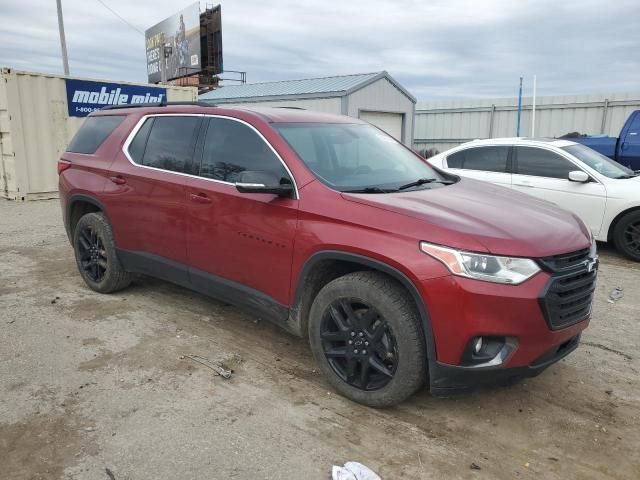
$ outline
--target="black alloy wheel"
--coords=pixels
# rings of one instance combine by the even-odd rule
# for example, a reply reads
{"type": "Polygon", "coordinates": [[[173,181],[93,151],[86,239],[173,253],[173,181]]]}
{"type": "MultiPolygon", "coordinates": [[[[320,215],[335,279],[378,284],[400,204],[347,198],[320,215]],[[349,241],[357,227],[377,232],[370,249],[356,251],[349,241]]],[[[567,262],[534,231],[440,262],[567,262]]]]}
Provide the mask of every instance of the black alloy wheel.
{"type": "Polygon", "coordinates": [[[108,262],[107,253],[102,239],[98,232],[88,224],[82,227],[79,233],[78,251],[79,255],[80,266],[87,276],[94,282],[101,282],[105,275],[108,267],[108,262]]]}
{"type": "Polygon", "coordinates": [[[371,391],[379,390],[387,385],[395,375],[398,362],[398,346],[390,326],[377,309],[362,300],[354,298],[339,298],[330,304],[324,313],[320,328],[320,336],[325,357],[333,370],[344,382],[360,390],[371,391]]]}
{"type": "Polygon", "coordinates": [[[625,243],[626,249],[633,254],[640,256],[640,220],[636,220],[627,224],[623,234],[623,240],[625,243]]]}
{"type": "Polygon", "coordinates": [[[622,254],[631,259],[636,261],[640,261],[640,210],[635,210],[625,214],[616,222],[610,237],[616,247],[622,254]]]}

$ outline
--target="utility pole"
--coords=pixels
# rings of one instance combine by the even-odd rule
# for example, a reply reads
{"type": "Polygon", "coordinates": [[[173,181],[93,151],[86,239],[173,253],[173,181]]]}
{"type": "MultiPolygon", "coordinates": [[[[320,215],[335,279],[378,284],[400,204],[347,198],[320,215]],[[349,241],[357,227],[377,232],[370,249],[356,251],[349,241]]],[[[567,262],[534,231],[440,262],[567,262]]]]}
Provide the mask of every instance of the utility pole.
{"type": "Polygon", "coordinates": [[[519,80],[519,88],[518,105],[517,114],[516,133],[516,137],[520,137],[520,125],[522,106],[522,91],[523,77],[521,76],[519,80]]]}
{"type": "Polygon", "coordinates": [[[57,6],[57,11],[59,31],[60,41],[62,53],[63,67],[65,76],[69,76],[69,68],[65,36],[64,27],[63,15],[62,11],[61,0],[56,0],[57,6]]]}
{"type": "Polygon", "coordinates": [[[535,137],[535,124],[536,102],[536,75],[534,75],[533,78],[533,85],[532,106],[532,110],[531,131],[531,137],[535,137]]]}

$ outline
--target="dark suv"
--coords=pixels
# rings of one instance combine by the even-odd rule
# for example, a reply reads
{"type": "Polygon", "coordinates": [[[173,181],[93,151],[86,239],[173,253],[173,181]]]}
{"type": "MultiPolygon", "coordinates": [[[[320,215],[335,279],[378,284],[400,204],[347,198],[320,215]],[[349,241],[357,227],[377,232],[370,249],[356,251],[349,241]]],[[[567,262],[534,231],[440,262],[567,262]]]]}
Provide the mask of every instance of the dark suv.
{"type": "Polygon", "coordinates": [[[552,204],[487,183],[457,177],[435,168],[384,132],[357,119],[289,109],[252,109],[191,105],[107,109],[90,114],[58,163],[63,217],[82,277],[90,288],[106,294],[128,286],[135,272],[152,275],[235,304],[308,340],[319,368],[337,391],[354,400],[374,407],[397,404],[428,382],[433,393],[443,394],[538,373],[576,348],[590,317],[597,263],[594,240],[578,218],[552,204]]]}

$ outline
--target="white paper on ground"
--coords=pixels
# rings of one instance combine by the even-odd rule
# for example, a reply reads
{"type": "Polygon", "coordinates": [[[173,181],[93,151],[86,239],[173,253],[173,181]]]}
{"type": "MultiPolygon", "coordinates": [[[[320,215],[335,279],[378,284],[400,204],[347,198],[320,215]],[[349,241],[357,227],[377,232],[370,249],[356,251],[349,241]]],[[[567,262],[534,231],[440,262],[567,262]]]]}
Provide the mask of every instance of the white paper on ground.
{"type": "Polygon", "coordinates": [[[336,466],[334,465],[332,469],[332,480],[382,480],[377,474],[367,467],[357,462],[346,462],[343,467],[336,466]]]}

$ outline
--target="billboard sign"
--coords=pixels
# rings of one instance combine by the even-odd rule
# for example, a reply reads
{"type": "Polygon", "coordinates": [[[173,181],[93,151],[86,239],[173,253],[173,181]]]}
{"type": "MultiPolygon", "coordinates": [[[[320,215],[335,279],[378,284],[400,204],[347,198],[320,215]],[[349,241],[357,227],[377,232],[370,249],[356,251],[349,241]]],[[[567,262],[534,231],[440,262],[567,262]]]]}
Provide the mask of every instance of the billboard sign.
{"type": "Polygon", "coordinates": [[[201,70],[200,20],[199,2],[195,2],[181,11],[146,30],[145,34],[148,78],[149,83],[157,83],[196,73],[201,70]],[[165,59],[165,46],[167,54],[165,59]]]}
{"type": "Polygon", "coordinates": [[[106,82],[65,79],[68,111],[69,117],[84,117],[96,110],[108,105],[118,105],[148,103],[160,103],[166,99],[166,88],[112,83],[106,82]]]}

